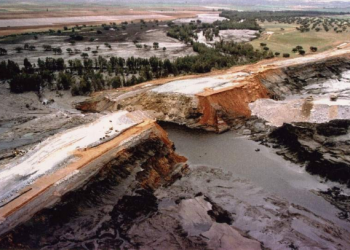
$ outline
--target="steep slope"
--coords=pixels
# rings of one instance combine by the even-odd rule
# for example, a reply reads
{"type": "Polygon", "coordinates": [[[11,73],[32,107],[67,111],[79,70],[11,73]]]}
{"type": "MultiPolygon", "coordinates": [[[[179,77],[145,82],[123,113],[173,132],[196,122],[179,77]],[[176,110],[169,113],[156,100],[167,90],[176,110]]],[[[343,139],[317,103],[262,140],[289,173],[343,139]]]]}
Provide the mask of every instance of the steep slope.
{"type": "Polygon", "coordinates": [[[59,202],[67,193],[84,188],[93,180],[98,180],[97,176],[114,168],[121,168],[126,161],[138,168],[135,178],[141,188],[154,189],[162,185],[169,184],[181,175],[186,169],[185,158],[175,154],[172,143],[168,139],[166,133],[153,121],[146,118],[139,113],[131,114],[125,111],[121,111],[103,117],[94,123],[82,126],[57,134],[41,143],[23,157],[14,161],[3,167],[0,171],[0,185],[3,187],[0,192],[1,199],[0,208],[0,234],[5,233],[17,225],[26,221],[43,208],[50,207],[59,202]]]}

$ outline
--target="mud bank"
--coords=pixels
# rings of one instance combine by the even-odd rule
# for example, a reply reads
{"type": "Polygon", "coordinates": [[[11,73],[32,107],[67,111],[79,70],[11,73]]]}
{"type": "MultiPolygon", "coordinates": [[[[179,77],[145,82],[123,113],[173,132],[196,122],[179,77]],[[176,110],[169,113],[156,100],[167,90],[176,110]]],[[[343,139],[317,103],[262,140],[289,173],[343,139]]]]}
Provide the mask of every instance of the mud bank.
{"type": "Polygon", "coordinates": [[[3,167],[0,172],[0,180],[1,186],[6,187],[0,191],[1,198],[0,211],[0,233],[4,234],[15,226],[28,220],[37,212],[47,207],[51,207],[60,201],[67,193],[84,188],[89,184],[91,180],[107,169],[115,167],[122,161],[131,161],[138,169],[136,176],[140,186],[146,189],[153,189],[172,181],[180,176],[182,172],[186,169],[185,158],[179,156],[174,153],[172,143],[168,140],[165,132],[151,120],[146,119],[141,113],[130,114],[123,112],[118,112],[104,117],[91,124],[78,127],[56,135],[39,144],[24,156],[11,162],[3,167]],[[137,160],[138,154],[145,155],[137,160]],[[86,138],[86,134],[91,135],[86,138]],[[144,148],[141,152],[142,144],[144,148]]]}

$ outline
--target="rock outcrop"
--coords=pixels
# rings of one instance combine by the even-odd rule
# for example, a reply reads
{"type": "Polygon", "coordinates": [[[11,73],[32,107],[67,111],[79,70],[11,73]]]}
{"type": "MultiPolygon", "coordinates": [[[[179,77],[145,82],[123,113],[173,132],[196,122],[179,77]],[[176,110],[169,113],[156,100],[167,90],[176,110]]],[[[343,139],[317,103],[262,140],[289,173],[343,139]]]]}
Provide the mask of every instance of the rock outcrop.
{"type": "Polygon", "coordinates": [[[317,174],[328,179],[346,184],[350,186],[350,120],[333,120],[329,122],[317,124],[309,123],[301,123],[285,124],[281,127],[274,130],[270,135],[273,140],[279,144],[285,147],[277,153],[292,161],[305,163],[307,171],[313,174],[317,174]]]}

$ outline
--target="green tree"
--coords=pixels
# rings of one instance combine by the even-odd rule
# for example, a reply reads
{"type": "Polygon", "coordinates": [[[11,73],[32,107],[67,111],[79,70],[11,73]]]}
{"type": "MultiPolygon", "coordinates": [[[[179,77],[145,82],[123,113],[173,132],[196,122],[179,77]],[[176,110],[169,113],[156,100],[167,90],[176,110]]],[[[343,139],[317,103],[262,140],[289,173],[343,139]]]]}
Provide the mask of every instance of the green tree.
{"type": "Polygon", "coordinates": [[[89,55],[86,53],[82,53],[81,56],[84,60],[88,58],[89,55]]]}
{"type": "Polygon", "coordinates": [[[37,74],[29,74],[23,73],[13,77],[11,81],[9,83],[10,87],[10,91],[14,93],[21,93],[31,91],[39,91],[42,81],[41,77],[37,74]]]}
{"type": "Polygon", "coordinates": [[[46,45],[43,45],[44,52],[45,51],[51,51],[52,50],[52,46],[50,45],[44,44],[46,45]]]}
{"type": "Polygon", "coordinates": [[[159,47],[159,43],[158,42],[154,42],[153,44],[153,48],[156,49],[160,48],[159,47]]]}
{"type": "Polygon", "coordinates": [[[113,88],[118,88],[122,87],[122,83],[120,78],[121,77],[117,76],[111,79],[111,83],[109,84],[111,84],[113,88]]]}
{"type": "Polygon", "coordinates": [[[3,48],[0,48],[0,55],[7,55],[7,50],[3,48]]]}
{"type": "Polygon", "coordinates": [[[15,48],[15,49],[17,53],[21,53],[23,49],[23,48],[18,46],[18,47],[15,48]]]}
{"type": "Polygon", "coordinates": [[[60,72],[58,76],[57,83],[57,88],[60,89],[69,90],[73,84],[74,83],[73,80],[74,79],[72,75],[67,73],[61,72],[60,72]]]}
{"type": "Polygon", "coordinates": [[[71,55],[73,54],[73,50],[71,48],[67,48],[66,50],[70,56],[71,55]]]}

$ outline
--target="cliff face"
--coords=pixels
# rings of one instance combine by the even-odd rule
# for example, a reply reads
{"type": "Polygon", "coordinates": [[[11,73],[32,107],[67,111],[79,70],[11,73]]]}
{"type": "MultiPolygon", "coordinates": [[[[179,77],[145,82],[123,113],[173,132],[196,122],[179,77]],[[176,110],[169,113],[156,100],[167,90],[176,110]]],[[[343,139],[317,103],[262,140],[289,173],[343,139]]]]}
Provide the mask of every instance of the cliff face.
{"type": "MultiPolygon", "coordinates": [[[[251,113],[248,104],[260,98],[268,98],[269,94],[266,88],[256,78],[252,78],[241,83],[231,83],[231,78],[224,82],[221,78],[210,78],[198,78],[198,82],[206,81],[205,83],[215,84],[216,80],[220,89],[216,90],[209,88],[200,89],[191,94],[176,92],[157,92],[157,85],[146,91],[130,93],[126,92],[112,92],[100,93],[91,97],[88,101],[76,104],[76,108],[85,112],[94,112],[122,110],[126,110],[130,111],[141,110],[146,113],[151,117],[161,121],[172,122],[179,124],[183,124],[191,128],[201,128],[209,131],[222,132],[228,129],[233,124],[235,119],[250,117],[251,113]]],[[[196,85],[195,79],[192,79],[187,87],[191,88],[191,84],[196,85]]],[[[169,83],[176,85],[176,81],[169,83]]],[[[162,87],[166,87],[165,83],[162,87]]],[[[179,84],[184,80],[181,80],[179,84]]]]}
{"type": "Polygon", "coordinates": [[[97,183],[106,181],[118,184],[120,180],[128,176],[128,172],[134,172],[127,182],[133,183],[133,188],[140,188],[151,191],[163,185],[169,185],[183,174],[187,170],[186,158],[180,156],[175,153],[173,145],[168,139],[166,133],[153,121],[137,118],[129,114],[118,116],[118,113],[99,120],[92,125],[79,127],[57,135],[40,144],[31,152],[16,163],[10,164],[0,172],[0,180],[3,185],[6,181],[14,179],[7,186],[9,190],[3,189],[0,194],[3,198],[0,210],[0,234],[4,234],[19,224],[28,220],[36,213],[45,208],[50,207],[58,203],[64,204],[72,197],[76,197],[76,193],[82,192],[88,197],[97,183]],[[110,178],[109,174],[114,171],[118,172],[115,180],[110,178]],[[28,166],[34,171],[32,174],[24,168],[28,166]],[[23,170],[25,177],[20,178],[23,170]],[[100,137],[99,133],[103,133],[104,137],[100,137]],[[93,141],[95,137],[100,139],[93,141]],[[35,171],[34,167],[40,167],[35,171]],[[91,134],[87,138],[86,134],[91,134]]]}
{"type": "Polygon", "coordinates": [[[198,121],[198,125],[207,130],[211,130],[217,132],[222,132],[230,128],[235,125],[235,120],[241,118],[245,119],[251,117],[251,111],[248,104],[260,98],[268,98],[268,91],[261,83],[253,79],[248,82],[231,89],[224,89],[215,93],[210,93],[209,91],[205,93],[197,95],[199,102],[199,109],[201,114],[203,114],[198,121]]]}

